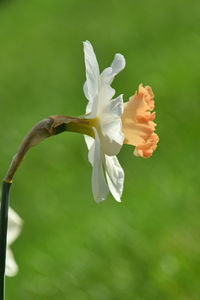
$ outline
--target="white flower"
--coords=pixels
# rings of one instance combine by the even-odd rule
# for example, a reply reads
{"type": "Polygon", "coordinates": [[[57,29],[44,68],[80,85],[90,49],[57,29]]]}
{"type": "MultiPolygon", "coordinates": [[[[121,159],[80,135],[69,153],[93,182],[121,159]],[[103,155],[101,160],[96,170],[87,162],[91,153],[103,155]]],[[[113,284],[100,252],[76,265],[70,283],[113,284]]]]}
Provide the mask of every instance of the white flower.
{"type": "Polygon", "coordinates": [[[120,150],[123,144],[124,138],[122,131],[122,125],[121,116],[123,112],[123,96],[121,95],[114,99],[112,99],[115,93],[115,89],[111,88],[111,84],[114,78],[125,66],[125,58],[120,54],[116,54],[110,67],[107,68],[100,74],[98,63],[92,46],[88,40],[84,44],[84,51],[86,70],[86,81],[84,85],[84,93],[89,102],[87,106],[85,118],[94,120],[93,121],[94,140],[92,137],[85,135],[85,139],[89,150],[88,158],[93,167],[92,176],[92,189],[94,198],[98,203],[105,199],[110,191],[115,199],[119,202],[122,194],[124,179],[124,173],[116,157],[120,150]],[[103,166],[104,166],[107,183],[107,185],[105,180],[103,166]]]}
{"type": "Polygon", "coordinates": [[[8,225],[7,242],[6,261],[6,275],[9,276],[14,276],[16,275],[18,271],[18,267],[16,263],[12,252],[10,248],[10,246],[16,239],[20,233],[22,224],[22,220],[21,219],[13,209],[9,208],[8,217],[8,225]]]}

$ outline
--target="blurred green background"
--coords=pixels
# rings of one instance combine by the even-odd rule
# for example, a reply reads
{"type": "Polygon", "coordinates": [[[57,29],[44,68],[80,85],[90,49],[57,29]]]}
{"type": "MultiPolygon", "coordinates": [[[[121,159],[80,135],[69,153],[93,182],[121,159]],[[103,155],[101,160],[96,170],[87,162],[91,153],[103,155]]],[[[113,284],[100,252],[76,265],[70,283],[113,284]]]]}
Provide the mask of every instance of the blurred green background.
{"type": "Polygon", "coordinates": [[[101,69],[109,66],[116,52],[122,53],[126,59],[127,65],[124,71],[118,75],[113,84],[117,95],[123,92],[125,101],[134,93],[140,83],[151,85],[155,94],[157,118],[157,132],[160,138],[159,146],[153,157],[147,160],[134,157],[132,147],[125,146],[120,153],[119,160],[125,171],[126,180],[121,205],[111,197],[99,205],[94,202],[91,189],[91,167],[87,158],[87,149],[82,135],[70,133],[62,134],[44,142],[30,151],[16,175],[11,192],[11,205],[24,220],[23,232],[12,247],[20,270],[17,276],[6,280],[6,300],[21,300],[69,299],[76,300],[143,300],[168,299],[195,300],[200,299],[200,191],[199,182],[200,124],[200,1],[175,0],[171,1],[149,0],[100,1],[62,0],[55,1],[43,0],[5,0],[0,2],[0,141],[0,175],[2,180],[24,134],[38,121],[53,114],[76,116],[83,114],[87,103],[82,90],[85,77],[82,42],[87,39],[93,44],[101,69]]]}

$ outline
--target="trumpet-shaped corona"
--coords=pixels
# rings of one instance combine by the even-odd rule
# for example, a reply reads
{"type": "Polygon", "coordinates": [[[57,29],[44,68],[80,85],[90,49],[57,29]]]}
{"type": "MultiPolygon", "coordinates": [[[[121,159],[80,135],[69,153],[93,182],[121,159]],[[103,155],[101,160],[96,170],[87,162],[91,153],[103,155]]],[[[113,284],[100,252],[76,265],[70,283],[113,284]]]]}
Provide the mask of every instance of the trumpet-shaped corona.
{"type": "Polygon", "coordinates": [[[137,156],[147,158],[151,156],[153,152],[156,148],[159,140],[158,135],[154,133],[156,125],[154,121],[155,117],[155,112],[151,113],[154,108],[154,94],[149,86],[144,87],[140,84],[138,94],[137,92],[131,97],[128,102],[124,104],[124,112],[122,115],[122,130],[125,136],[124,143],[135,146],[134,154],[137,156]]]}

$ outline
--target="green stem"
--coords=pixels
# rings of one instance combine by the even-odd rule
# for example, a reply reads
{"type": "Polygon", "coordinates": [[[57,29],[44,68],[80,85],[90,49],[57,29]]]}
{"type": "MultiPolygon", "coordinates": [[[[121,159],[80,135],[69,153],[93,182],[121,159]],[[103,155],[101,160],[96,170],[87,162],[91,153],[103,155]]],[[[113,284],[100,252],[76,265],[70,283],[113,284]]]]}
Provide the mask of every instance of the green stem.
{"type": "Polygon", "coordinates": [[[9,193],[11,185],[11,183],[5,182],[3,180],[2,187],[2,197],[0,213],[0,300],[4,300],[5,276],[6,252],[7,236],[7,234],[8,216],[9,200],[9,193]]]}

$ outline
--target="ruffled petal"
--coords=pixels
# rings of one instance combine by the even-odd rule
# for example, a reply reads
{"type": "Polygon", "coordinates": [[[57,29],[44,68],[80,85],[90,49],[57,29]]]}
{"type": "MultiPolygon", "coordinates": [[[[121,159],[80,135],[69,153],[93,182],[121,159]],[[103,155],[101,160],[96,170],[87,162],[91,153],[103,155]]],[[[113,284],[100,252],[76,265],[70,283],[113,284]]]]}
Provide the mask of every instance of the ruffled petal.
{"type": "Polygon", "coordinates": [[[124,172],[121,166],[118,161],[117,157],[115,156],[109,156],[105,155],[104,165],[106,173],[106,176],[109,188],[112,194],[116,201],[121,202],[121,198],[120,200],[123,191],[124,179],[124,172]]]}
{"type": "Polygon", "coordinates": [[[104,174],[103,172],[102,161],[101,149],[100,142],[97,130],[94,128],[93,128],[95,135],[95,142],[94,153],[93,162],[92,181],[92,190],[94,198],[96,202],[100,202],[106,199],[107,196],[109,192],[108,187],[106,184],[104,174]]]}
{"type": "Polygon", "coordinates": [[[16,275],[18,271],[18,267],[15,261],[12,251],[8,248],[7,247],[6,256],[6,271],[5,269],[6,276],[8,276],[12,277],[16,275]]]}
{"type": "Polygon", "coordinates": [[[9,245],[15,241],[20,233],[23,222],[22,220],[16,212],[11,208],[9,208],[8,217],[8,229],[7,240],[7,244],[9,245]]]}
{"type": "Polygon", "coordinates": [[[128,102],[124,104],[124,112],[122,116],[122,130],[124,134],[125,138],[124,143],[136,146],[134,153],[137,157],[138,156],[146,158],[150,157],[155,149],[156,149],[159,138],[158,138],[157,134],[154,133],[156,125],[154,121],[155,117],[155,112],[151,113],[154,108],[154,94],[149,86],[144,87],[140,83],[138,95],[137,92],[130,98],[128,102]]]}
{"type": "Polygon", "coordinates": [[[123,55],[119,54],[115,54],[114,60],[113,61],[110,67],[106,68],[101,74],[101,85],[107,84],[110,85],[114,79],[115,76],[121,71],[125,68],[125,59],[123,55]]]}
{"type": "Polygon", "coordinates": [[[117,155],[119,152],[123,144],[124,138],[124,136],[122,132],[122,127],[121,116],[123,112],[123,96],[121,95],[115,99],[108,101],[101,112],[99,119],[99,132],[101,143],[101,148],[103,153],[108,155],[110,156],[117,155]]]}

